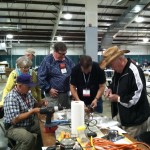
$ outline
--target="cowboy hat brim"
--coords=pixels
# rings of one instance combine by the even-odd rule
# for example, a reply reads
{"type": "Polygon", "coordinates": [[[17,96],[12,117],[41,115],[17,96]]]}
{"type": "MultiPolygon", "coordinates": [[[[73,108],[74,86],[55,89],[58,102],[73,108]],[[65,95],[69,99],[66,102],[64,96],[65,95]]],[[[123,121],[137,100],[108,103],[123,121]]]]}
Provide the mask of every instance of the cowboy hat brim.
{"type": "Polygon", "coordinates": [[[110,56],[107,58],[103,58],[103,59],[100,64],[100,68],[103,69],[104,69],[114,60],[125,53],[129,53],[131,51],[127,50],[120,50],[112,56],[110,56]]]}

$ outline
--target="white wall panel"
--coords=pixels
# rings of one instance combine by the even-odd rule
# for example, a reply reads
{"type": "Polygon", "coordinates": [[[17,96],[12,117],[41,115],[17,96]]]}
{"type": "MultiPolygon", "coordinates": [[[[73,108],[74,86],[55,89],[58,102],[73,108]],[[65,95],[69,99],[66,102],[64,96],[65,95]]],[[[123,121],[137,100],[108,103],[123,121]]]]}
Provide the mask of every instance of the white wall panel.
{"type": "MultiPolygon", "coordinates": [[[[77,47],[75,48],[69,47],[67,51],[67,55],[82,55],[83,53],[83,49],[81,47],[77,47]]],[[[36,55],[47,55],[49,52],[49,48],[47,47],[31,47],[31,48],[35,49],[36,55]]],[[[30,47],[14,47],[12,49],[12,55],[24,55],[26,49],[30,47]]]]}
{"type": "Polygon", "coordinates": [[[120,49],[125,49],[130,50],[130,53],[126,54],[129,55],[150,55],[150,46],[146,46],[134,45],[124,45],[120,46],[120,49]]]}
{"type": "MultiPolygon", "coordinates": [[[[150,46],[146,46],[134,45],[123,45],[119,47],[121,48],[119,49],[126,49],[130,50],[130,53],[126,55],[150,55],[150,46]]],[[[83,55],[83,48],[81,47],[68,47],[67,54],[68,55],[83,55]]],[[[32,47],[30,48],[34,48],[36,52],[36,55],[47,55],[49,52],[49,47],[32,47]]],[[[24,55],[25,50],[30,47],[13,47],[12,50],[12,55],[24,55]]],[[[98,55],[101,55],[101,52],[99,52],[98,55]]]]}
{"type": "Polygon", "coordinates": [[[35,49],[36,55],[47,55],[49,49],[47,48],[49,47],[13,47],[12,50],[12,55],[24,55],[25,52],[27,48],[31,48],[35,49]]]}

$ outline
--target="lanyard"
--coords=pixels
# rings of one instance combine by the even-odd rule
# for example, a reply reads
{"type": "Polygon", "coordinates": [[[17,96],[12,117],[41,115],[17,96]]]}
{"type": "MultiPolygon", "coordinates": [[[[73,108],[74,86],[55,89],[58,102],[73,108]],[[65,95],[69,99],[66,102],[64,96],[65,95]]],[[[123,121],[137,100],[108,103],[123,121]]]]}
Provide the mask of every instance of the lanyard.
{"type": "Polygon", "coordinates": [[[21,95],[21,96],[23,100],[29,109],[29,99],[28,101],[27,96],[23,95],[21,95]]]}
{"type": "Polygon", "coordinates": [[[87,89],[88,82],[89,84],[90,74],[89,75],[87,80],[86,81],[85,74],[83,73],[85,84],[87,89]]]}
{"type": "Polygon", "coordinates": [[[19,93],[18,89],[15,87],[16,92],[20,95],[23,101],[29,109],[30,103],[29,105],[29,100],[27,98],[27,94],[23,94],[19,93]]]}

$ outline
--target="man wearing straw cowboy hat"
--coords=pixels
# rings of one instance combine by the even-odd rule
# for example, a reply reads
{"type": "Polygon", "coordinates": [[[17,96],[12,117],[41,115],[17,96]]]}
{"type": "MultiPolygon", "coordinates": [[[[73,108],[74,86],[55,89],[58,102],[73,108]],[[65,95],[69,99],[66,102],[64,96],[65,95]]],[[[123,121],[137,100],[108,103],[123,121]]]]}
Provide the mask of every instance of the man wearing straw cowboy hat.
{"type": "Polygon", "coordinates": [[[146,86],[145,77],[142,70],[138,67],[129,59],[125,58],[124,53],[128,53],[131,51],[127,50],[121,50],[116,46],[115,46],[108,48],[103,54],[103,59],[100,64],[100,66],[103,70],[108,65],[115,71],[112,80],[112,82],[108,88],[105,93],[105,96],[111,101],[111,105],[112,117],[117,117],[121,124],[123,129],[127,131],[130,135],[134,137],[142,132],[146,131],[148,126],[147,123],[148,118],[150,114],[150,108],[147,97],[146,90],[146,86]]]}

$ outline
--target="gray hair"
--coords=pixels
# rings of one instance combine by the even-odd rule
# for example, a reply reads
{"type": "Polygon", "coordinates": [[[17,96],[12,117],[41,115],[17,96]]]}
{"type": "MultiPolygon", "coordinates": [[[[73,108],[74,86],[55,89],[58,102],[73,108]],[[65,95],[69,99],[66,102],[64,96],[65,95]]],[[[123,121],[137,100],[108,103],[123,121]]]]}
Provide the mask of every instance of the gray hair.
{"type": "Polygon", "coordinates": [[[28,48],[25,52],[25,54],[31,54],[35,56],[35,50],[32,48],[28,48]]]}
{"type": "Polygon", "coordinates": [[[24,56],[20,57],[16,60],[17,69],[18,68],[28,68],[32,66],[32,62],[28,57],[24,56]]]}

